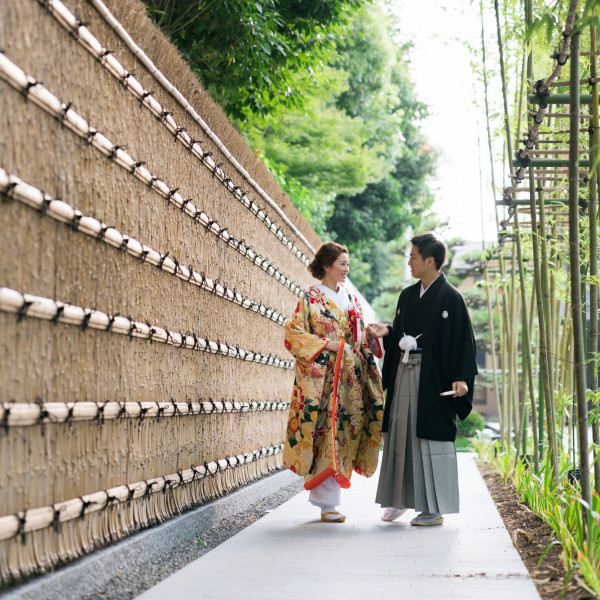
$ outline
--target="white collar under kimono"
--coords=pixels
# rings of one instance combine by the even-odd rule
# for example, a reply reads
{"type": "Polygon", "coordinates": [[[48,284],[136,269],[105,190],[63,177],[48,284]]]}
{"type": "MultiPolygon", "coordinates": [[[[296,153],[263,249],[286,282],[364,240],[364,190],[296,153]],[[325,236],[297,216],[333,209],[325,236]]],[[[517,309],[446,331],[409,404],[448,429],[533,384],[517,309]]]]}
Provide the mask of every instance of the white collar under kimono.
{"type": "Polygon", "coordinates": [[[338,283],[338,291],[336,292],[322,283],[315,286],[315,287],[329,298],[347,317],[348,315],[348,310],[352,308],[352,305],[348,297],[348,293],[342,285],[338,283]]]}
{"type": "Polygon", "coordinates": [[[427,290],[430,289],[431,285],[440,277],[441,273],[439,273],[437,277],[429,284],[427,288],[424,288],[422,283],[421,281],[420,292],[420,297],[422,297],[427,290]]]}

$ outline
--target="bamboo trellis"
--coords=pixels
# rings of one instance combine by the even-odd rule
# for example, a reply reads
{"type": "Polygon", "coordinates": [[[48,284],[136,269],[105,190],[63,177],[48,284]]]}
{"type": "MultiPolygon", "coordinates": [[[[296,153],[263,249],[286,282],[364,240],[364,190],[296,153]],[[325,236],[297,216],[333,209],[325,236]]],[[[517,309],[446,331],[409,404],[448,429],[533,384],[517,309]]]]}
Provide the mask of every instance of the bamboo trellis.
{"type": "MultiPolygon", "coordinates": [[[[588,449],[589,403],[598,393],[598,170],[597,151],[599,139],[597,56],[595,24],[589,27],[589,51],[580,52],[579,43],[582,32],[578,22],[580,11],[577,0],[570,0],[560,48],[554,55],[555,68],[547,79],[535,82],[532,41],[526,48],[529,116],[530,123],[525,139],[516,140],[524,145],[513,157],[509,107],[506,96],[506,76],[502,52],[503,42],[498,1],[495,6],[502,81],[504,93],[505,142],[511,162],[510,185],[504,189],[503,200],[494,206],[506,206],[507,215],[499,221],[499,244],[485,254],[482,264],[488,286],[497,286],[502,293],[497,297],[498,335],[503,382],[507,370],[512,373],[500,388],[501,440],[506,450],[515,452],[515,457],[531,452],[536,470],[547,450],[555,481],[558,477],[561,446],[558,439],[572,424],[577,423],[577,443],[571,438],[571,447],[577,449],[577,475],[583,499],[589,503],[592,485],[588,449]],[[515,365],[508,360],[520,351],[523,357],[524,371],[523,392],[509,382],[517,379],[515,365]],[[557,415],[557,404],[565,398],[572,398],[574,411],[557,415]],[[556,81],[562,67],[569,63],[569,80],[556,81]],[[520,422],[535,434],[531,442],[521,435],[520,422]],[[589,65],[590,78],[581,78],[580,67],[582,60],[589,65]],[[527,199],[515,198],[516,191],[526,193],[527,199]],[[589,241],[582,256],[581,238],[589,241]],[[584,94],[581,86],[590,86],[591,94],[584,94]],[[509,253],[512,258],[510,269],[505,268],[509,253]],[[555,93],[549,90],[560,87],[569,89],[555,93]],[[524,256],[523,243],[532,255],[524,256]],[[525,295],[531,288],[531,302],[525,295]],[[538,341],[533,349],[531,337],[538,341]],[[520,186],[527,178],[529,185],[520,186]]],[[[597,451],[600,433],[597,420],[592,425],[595,467],[594,488],[600,492],[600,469],[597,451]]],[[[527,27],[533,22],[532,0],[528,0],[523,20],[527,27]]],[[[519,109],[517,132],[521,130],[519,109]]]]}

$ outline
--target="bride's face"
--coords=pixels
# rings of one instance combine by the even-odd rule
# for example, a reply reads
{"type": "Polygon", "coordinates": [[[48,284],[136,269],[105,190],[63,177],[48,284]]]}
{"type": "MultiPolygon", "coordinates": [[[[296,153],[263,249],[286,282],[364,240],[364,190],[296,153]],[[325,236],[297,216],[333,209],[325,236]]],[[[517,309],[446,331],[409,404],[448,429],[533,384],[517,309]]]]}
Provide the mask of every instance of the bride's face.
{"type": "Polygon", "coordinates": [[[347,253],[341,253],[333,264],[325,267],[326,275],[327,279],[334,280],[338,284],[345,282],[349,272],[349,257],[347,253]]]}

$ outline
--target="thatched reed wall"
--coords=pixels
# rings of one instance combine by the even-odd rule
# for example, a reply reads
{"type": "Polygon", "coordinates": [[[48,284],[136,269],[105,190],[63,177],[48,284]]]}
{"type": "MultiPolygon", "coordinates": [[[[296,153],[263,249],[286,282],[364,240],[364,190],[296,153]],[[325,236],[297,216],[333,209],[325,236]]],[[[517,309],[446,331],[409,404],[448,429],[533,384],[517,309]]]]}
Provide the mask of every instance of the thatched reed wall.
{"type": "MultiPolygon", "coordinates": [[[[200,127],[160,85],[86,0],[65,0],[64,7],[83,22],[91,35],[132,75],[120,79],[107,68],[109,54],[98,56],[82,42],[84,29],[57,18],[58,1],[4,0],[0,5],[0,191],[0,251],[0,579],[4,584],[41,572],[277,469],[294,371],[282,343],[283,319],[293,310],[300,290],[312,283],[300,254],[311,257],[310,247],[268,207],[266,211],[278,227],[271,230],[238,199],[242,190],[261,207],[266,205],[200,127]],[[134,77],[148,93],[136,99],[131,83],[134,77]],[[151,111],[151,99],[163,107],[162,120],[151,111]],[[279,238],[285,237],[298,251],[292,252],[279,238]],[[168,129],[173,120],[181,130],[168,129]]],[[[188,100],[229,150],[314,247],[318,239],[164,37],[152,25],[138,0],[111,0],[106,4],[130,35],[188,100]]]]}

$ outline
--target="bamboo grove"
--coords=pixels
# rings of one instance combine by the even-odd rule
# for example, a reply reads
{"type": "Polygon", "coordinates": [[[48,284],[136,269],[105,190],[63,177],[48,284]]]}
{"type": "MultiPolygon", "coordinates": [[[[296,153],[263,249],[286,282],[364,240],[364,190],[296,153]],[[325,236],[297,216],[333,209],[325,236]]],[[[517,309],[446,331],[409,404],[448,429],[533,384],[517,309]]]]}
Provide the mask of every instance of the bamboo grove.
{"type": "MultiPolygon", "coordinates": [[[[548,478],[553,490],[569,489],[573,503],[581,508],[583,537],[596,547],[592,560],[599,560],[598,514],[589,508],[598,506],[600,487],[600,442],[598,374],[598,219],[600,122],[598,100],[597,2],[537,3],[531,0],[507,6],[495,0],[492,8],[481,3],[481,59],[486,111],[489,123],[491,87],[496,83],[502,89],[503,166],[506,176],[502,198],[498,200],[494,176],[493,138],[488,125],[488,146],[492,163],[492,188],[498,227],[498,244],[484,253],[481,269],[487,297],[492,363],[502,368],[494,369],[494,387],[499,400],[500,452],[511,463],[506,472],[524,478],[524,467],[530,467],[526,477],[548,478]],[[486,45],[485,28],[493,13],[497,47],[486,45]],[[506,33],[511,18],[520,25],[519,34],[506,33]],[[500,61],[497,76],[489,69],[490,59],[500,61]],[[508,45],[505,38],[514,35],[508,45]]],[[[597,561],[595,582],[587,583],[598,594],[597,561]]]]}

